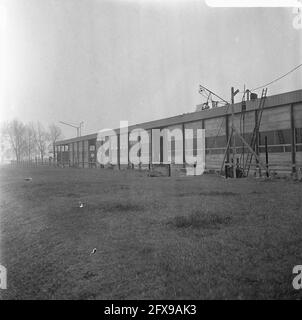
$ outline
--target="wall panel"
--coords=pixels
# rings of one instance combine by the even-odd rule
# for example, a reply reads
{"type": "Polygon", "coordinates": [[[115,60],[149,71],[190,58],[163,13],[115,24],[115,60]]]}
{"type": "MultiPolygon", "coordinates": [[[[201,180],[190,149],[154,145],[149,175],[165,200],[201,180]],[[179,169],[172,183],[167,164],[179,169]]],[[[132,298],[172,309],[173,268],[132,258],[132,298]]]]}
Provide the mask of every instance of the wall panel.
{"type": "Polygon", "coordinates": [[[260,126],[260,131],[280,130],[284,129],[288,129],[291,127],[290,122],[290,106],[288,105],[289,106],[285,106],[267,109],[263,111],[263,113],[260,126]]]}
{"type": "Polygon", "coordinates": [[[211,137],[222,136],[226,134],[226,121],[225,117],[218,117],[220,118],[206,119],[204,120],[205,128],[205,133],[206,137],[211,137]]]}
{"type": "Polygon", "coordinates": [[[89,166],[88,163],[89,159],[88,158],[89,149],[88,151],[88,140],[84,140],[84,167],[88,167],[89,166]]]}

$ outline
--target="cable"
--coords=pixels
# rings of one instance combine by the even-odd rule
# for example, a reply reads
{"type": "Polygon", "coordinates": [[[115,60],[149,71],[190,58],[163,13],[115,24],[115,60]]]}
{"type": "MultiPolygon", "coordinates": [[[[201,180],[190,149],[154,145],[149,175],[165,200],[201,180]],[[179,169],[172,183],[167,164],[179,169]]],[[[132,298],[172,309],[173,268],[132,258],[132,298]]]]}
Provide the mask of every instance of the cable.
{"type": "Polygon", "coordinates": [[[204,89],[218,98],[222,101],[223,101],[228,104],[229,102],[225,100],[216,94],[212,91],[205,87],[201,85],[200,84],[200,88],[203,89],[204,89]]]}
{"type": "MultiPolygon", "coordinates": [[[[227,109],[226,107],[225,115],[226,113],[227,115],[230,104],[230,103],[216,94],[212,91],[205,87],[201,85],[200,84],[200,89],[201,89],[205,90],[209,92],[208,98],[211,96],[209,95],[213,95],[221,100],[218,101],[226,103],[227,109]]],[[[219,129],[216,136],[215,136],[210,149],[214,147],[216,145],[216,141],[219,135],[222,128],[223,123],[224,121],[224,117],[223,117],[220,124],[219,129]]],[[[212,100],[212,97],[211,98],[212,100]]]]}
{"type": "Polygon", "coordinates": [[[283,78],[289,74],[293,72],[302,66],[302,63],[300,64],[283,75],[277,78],[270,82],[263,85],[250,90],[251,91],[255,91],[260,89],[264,87],[266,87],[278,81],[283,78]]]}
{"type": "Polygon", "coordinates": [[[199,94],[205,98],[206,100],[206,102],[202,104],[206,104],[208,105],[210,99],[213,104],[214,99],[213,101],[212,95],[219,98],[219,100],[215,100],[215,101],[217,104],[218,107],[218,104],[222,104],[225,105],[229,103],[225,100],[221,98],[213,92],[200,85],[200,87],[199,94]],[[208,93],[208,94],[205,92],[206,90],[208,93]]]}

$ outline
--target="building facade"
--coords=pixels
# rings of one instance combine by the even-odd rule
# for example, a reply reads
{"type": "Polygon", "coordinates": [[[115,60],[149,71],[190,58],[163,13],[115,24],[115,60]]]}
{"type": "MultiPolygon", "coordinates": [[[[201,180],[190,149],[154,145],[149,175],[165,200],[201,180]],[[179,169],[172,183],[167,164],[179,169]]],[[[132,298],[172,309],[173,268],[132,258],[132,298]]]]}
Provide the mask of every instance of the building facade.
{"type": "MultiPolygon", "coordinates": [[[[112,166],[117,169],[130,168],[150,169],[155,164],[170,164],[171,171],[184,170],[189,166],[186,161],[186,154],[191,153],[195,156],[201,146],[197,142],[196,135],[197,129],[205,129],[205,169],[218,171],[222,166],[227,144],[231,130],[231,108],[226,106],[184,114],[173,117],[158,120],[129,126],[128,133],[124,134],[120,129],[114,130],[117,137],[116,143],[112,143],[108,156],[117,159],[112,166]],[[132,165],[129,160],[129,149],[138,142],[129,139],[129,133],[134,129],[145,129],[149,135],[148,152],[141,152],[139,156],[149,158],[149,165],[132,165]],[[162,133],[165,129],[172,130],[176,128],[184,132],[179,142],[176,136],[169,140],[162,134],[157,137],[152,136],[153,129],[160,129],[162,133]],[[193,129],[193,143],[188,142],[185,135],[186,129],[193,129]],[[175,157],[182,158],[182,163],[175,164],[175,157]]],[[[298,90],[267,97],[265,103],[260,125],[259,134],[257,138],[257,151],[259,158],[265,161],[266,151],[268,151],[268,162],[270,171],[278,173],[289,173],[294,172],[302,168],[302,90],[298,90]],[[267,142],[267,150],[265,146],[265,138],[267,142]]],[[[97,139],[97,133],[89,135],[56,142],[57,163],[61,165],[86,168],[96,168],[103,167],[97,160],[97,153],[100,143],[97,139]]],[[[241,102],[234,104],[234,124],[237,129],[248,142],[255,126],[260,98],[247,101],[244,110],[241,102]]],[[[247,150],[243,145],[241,140],[235,137],[236,157],[242,157],[247,150]]],[[[254,158],[251,169],[251,173],[255,172],[256,164],[254,158]]],[[[231,149],[226,156],[228,161],[230,157],[231,149]]],[[[108,139],[111,139],[108,132],[108,139]]]]}

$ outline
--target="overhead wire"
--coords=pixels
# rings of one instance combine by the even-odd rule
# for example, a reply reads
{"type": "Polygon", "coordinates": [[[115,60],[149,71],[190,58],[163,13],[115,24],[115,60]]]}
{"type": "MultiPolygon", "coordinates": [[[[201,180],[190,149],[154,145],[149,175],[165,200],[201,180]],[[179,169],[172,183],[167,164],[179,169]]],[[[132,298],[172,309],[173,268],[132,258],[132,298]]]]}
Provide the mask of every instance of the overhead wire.
{"type": "Polygon", "coordinates": [[[296,70],[302,66],[302,63],[298,65],[289,71],[277,78],[265,84],[252,89],[249,91],[255,91],[268,86],[282,79],[296,70]]]}
{"type": "MultiPolygon", "coordinates": [[[[295,67],[279,77],[265,84],[249,90],[250,92],[259,90],[260,89],[268,86],[282,79],[296,70],[302,66],[302,63],[295,67]]],[[[208,100],[212,93],[214,95],[220,99],[219,102],[223,102],[226,103],[226,107],[225,114],[227,114],[229,109],[230,103],[216,94],[212,91],[203,86],[200,85],[201,91],[199,92],[203,92],[203,90],[205,90],[209,92],[209,95],[207,97],[208,100]]],[[[218,130],[217,134],[214,139],[212,145],[212,149],[215,145],[215,143],[221,131],[224,120],[224,117],[223,117],[218,130]]],[[[245,87],[243,92],[242,102],[245,97],[246,91],[245,87]]],[[[241,116],[240,122],[240,126],[241,128],[242,115],[241,116]]]]}

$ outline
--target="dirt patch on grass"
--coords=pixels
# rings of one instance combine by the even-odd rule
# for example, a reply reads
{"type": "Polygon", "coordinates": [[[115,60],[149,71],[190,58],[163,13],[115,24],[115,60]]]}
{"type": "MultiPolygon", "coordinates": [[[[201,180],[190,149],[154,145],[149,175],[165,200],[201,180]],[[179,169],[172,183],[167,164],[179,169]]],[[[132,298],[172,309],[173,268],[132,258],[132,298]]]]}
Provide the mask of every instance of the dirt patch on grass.
{"type": "Polygon", "coordinates": [[[119,203],[115,202],[113,203],[108,203],[103,206],[100,206],[105,210],[111,212],[124,212],[139,211],[144,210],[144,206],[133,203],[127,202],[121,202],[119,203]]]}
{"type": "Polygon", "coordinates": [[[113,205],[108,209],[111,211],[122,211],[120,212],[129,211],[138,211],[143,209],[144,208],[138,205],[127,203],[118,203],[113,205]]]}
{"type": "Polygon", "coordinates": [[[168,225],[171,225],[177,228],[189,228],[210,229],[218,229],[224,226],[227,226],[231,224],[232,220],[233,219],[229,216],[220,216],[215,214],[209,215],[210,214],[205,215],[202,213],[198,212],[194,212],[186,216],[182,215],[183,216],[177,216],[172,219],[168,222],[168,225]]]}
{"type": "Polygon", "coordinates": [[[181,193],[176,196],[182,197],[191,196],[236,196],[240,194],[232,192],[226,191],[206,191],[208,192],[191,193],[181,193]]]}
{"type": "Polygon", "coordinates": [[[66,197],[67,195],[67,197],[80,198],[80,194],[72,193],[67,193],[66,197]]]}
{"type": "Polygon", "coordinates": [[[127,185],[114,185],[112,186],[108,187],[110,188],[105,188],[105,189],[100,192],[102,193],[106,193],[119,192],[121,190],[130,190],[130,187],[127,185]]]}

